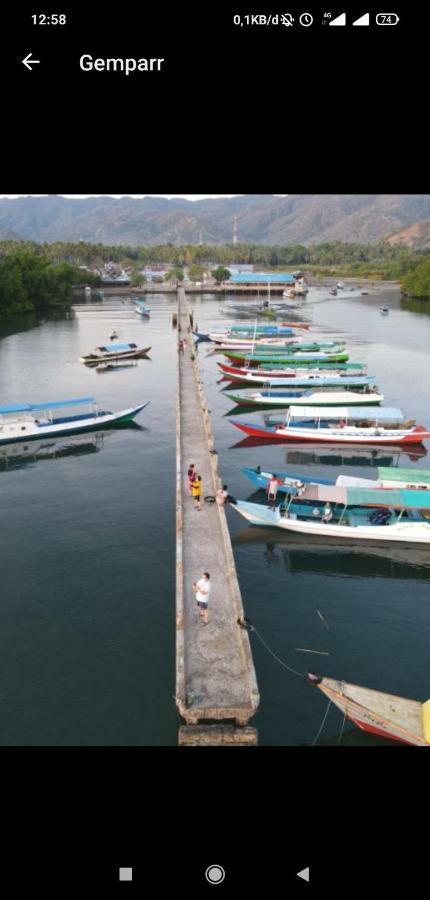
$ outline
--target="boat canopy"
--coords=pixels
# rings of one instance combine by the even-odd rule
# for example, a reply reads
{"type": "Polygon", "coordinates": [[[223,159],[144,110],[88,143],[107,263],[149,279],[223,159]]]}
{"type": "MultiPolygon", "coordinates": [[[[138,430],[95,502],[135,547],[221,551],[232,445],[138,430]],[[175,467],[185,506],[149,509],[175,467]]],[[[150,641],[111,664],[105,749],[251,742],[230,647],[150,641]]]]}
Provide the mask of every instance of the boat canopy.
{"type": "Polygon", "coordinates": [[[378,469],[378,478],[382,481],[386,480],[395,481],[400,481],[409,483],[426,484],[430,484],[430,470],[424,469],[420,470],[405,468],[383,467],[378,469]]]}
{"type": "Polygon", "coordinates": [[[57,401],[33,404],[25,403],[0,407],[0,414],[20,412],[36,411],[75,406],[87,404],[95,402],[95,399],[91,397],[84,397],[86,398],[81,398],[62,401],[57,401]]]}
{"type": "MultiPolygon", "coordinates": [[[[430,496],[427,490],[420,491],[415,489],[409,490],[386,490],[367,488],[356,486],[349,487],[338,485],[334,486],[314,483],[306,485],[304,490],[299,493],[301,501],[306,500],[310,501],[329,502],[346,506],[368,506],[375,507],[430,509],[430,496]]],[[[295,493],[297,489],[295,485],[291,493],[295,493]]]]}
{"type": "Polygon", "coordinates": [[[405,417],[402,411],[397,408],[341,407],[313,407],[311,410],[309,407],[291,406],[289,414],[291,418],[324,419],[353,419],[360,420],[365,419],[371,421],[403,421],[405,417]]]}
{"type": "Polygon", "coordinates": [[[124,343],[119,344],[111,344],[97,348],[109,352],[115,352],[124,350],[128,350],[131,348],[136,348],[136,344],[124,343]]]}

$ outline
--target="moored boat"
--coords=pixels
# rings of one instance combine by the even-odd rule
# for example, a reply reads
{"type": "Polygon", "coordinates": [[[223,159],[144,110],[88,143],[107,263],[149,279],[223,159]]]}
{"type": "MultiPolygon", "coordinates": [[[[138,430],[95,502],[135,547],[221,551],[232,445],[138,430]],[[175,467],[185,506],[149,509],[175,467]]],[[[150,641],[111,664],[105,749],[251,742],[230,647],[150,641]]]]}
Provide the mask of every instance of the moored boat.
{"type": "Polygon", "coordinates": [[[338,407],[334,408],[326,407],[307,408],[303,406],[290,406],[284,424],[266,427],[250,422],[231,421],[233,425],[248,435],[280,440],[309,441],[320,443],[381,444],[396,444],[419,443],[430,437],[430,431],[424,426],[415,424],[415,420],[407,419],[401,410],[394,408],[338,407]]]}
{"type": "Polygon", "coordinates": [[[264,353],[258,348],[256,353],[246,353],[245,350],[234,350],[227,348],[219,347],[218,349],[228,358],[234,360],[241,365],[245,363],[264,363],[268,364],[279,363],[287,365],[313,365],[323,362],[331,363],[342,362],[346,362],[349,358],[348,353],[341,348],[324,351],[305,351],[302,349],[292,352],[286,347],[282,353],[273,348],[271,351],[264,353]]]}
{"type": "Polygon", "coordinates": [[[240,395],[225,393],[236,405],[275,407],[286,407],[297,404],[304,406],[326,407],[362,405],[379,405],[384,399],[383,395],[374,390],[369,390],[365,393],[341,390],[335,391],[316,391],[310,390],[306,391],[265,391],[249,393],[244,393],[240,395]]]}
{"type": "Polygon", "coordinates": [[[317,688],[358,727],[363,731],[414,746],[430,746],[430,699],[424,703],[378,691],[335,679],[323,677],[317,673],[307,673],[306,678],[309,683],[317,688]]]}
{"type": "Polygon", "coordinates": [[[271,478],[275,477],[278,485],[278,491],[284,493],[299,492],[304,486],[349,487],[361,487],[373,490],[389,490],[393,488],[413,490],[430,490],[430,470],[422,470],[403,468],[386,467],[380,466],[377,470],[377,479],[369,479],[341,474],[335,480],[323,479],[290,472],[276,472],[262,471],[260,467],[254,468],[243,468],[242,471],[257,488],[266,489],[271,478]]]}
{"type": "Polygon", "coordinates": [[[428,491],[412,490],[373,490],[357,487],[340,487],[308,485],[303,495],[297,498],[292,494],[285,504],[273,507],[247,501],[238,500],[231,506],[252,524],[264,525],[301,533],[357,541],[397,542],[430,545],[430,495],[428,491]]]}
{"type": "Polygon", "coordinates": [[[306,383],[313,378],[319,379],[324,378],[357,378],[357,384],[371,383],[376,380],[374,376],[367,376],[366,365],[359,363],[340,363],[328,364],[324,362],[319,362],[312,368],[296,367],[292,365],[288,367],[272,364],[261,364],[241,366],[232,366],[225,363],[217,363],[224,376],[231,381],[260,385],[273,386],[283,386],[292,379],[300,378],[306,379],[306,383]]]}
{"type": "Polygon", "coordinates": [[[129,342],[130,343],[102,345],[98,347],[91,353],[84,356],[80,357],[80,362],[89,365],[94,365],[104,360],[141,358],[147,354],[152,347],[140,348],[135,343],[129,342]]]}
{"type": "Polygon", "coordinates": [[[149,401],[132,408],[126,409],[115,413],[98,409],[95,399],[91,397],[32,404],[23,403],[0,407],[0,444],[21,441],[26,441],[56,435],[65,435],[77,433],[129,423],[148,405],[149,401]],[[64,416],[64,410],[75,409],[83,406],[89,407],[89,412],[80,412],[64,416]]]}

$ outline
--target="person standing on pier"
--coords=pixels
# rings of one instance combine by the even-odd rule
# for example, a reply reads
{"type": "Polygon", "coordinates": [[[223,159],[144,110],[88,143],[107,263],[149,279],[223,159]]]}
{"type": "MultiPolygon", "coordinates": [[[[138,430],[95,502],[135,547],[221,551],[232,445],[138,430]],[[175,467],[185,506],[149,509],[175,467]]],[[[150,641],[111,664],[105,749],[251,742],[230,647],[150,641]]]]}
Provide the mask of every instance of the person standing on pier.
{"type": "Polygon", "coordinates": [[[202,479],[200,475],[196,475],[192,483],[192,495],[195,502],[195,508],[200,511],[201,507],[200,501],[202,488],[202,479]]]}
{"type": "Polygon", "coordinates": [[[196,584],[194,581],[192,586],[195,593],[200,616],[203,620],[204,624],[208,624],[208,603],[211,589],[210,576],[209,572],[204,572],[201,578],[196,584]]]}
{"type": "Polygon", "coordinates": [[[192,485],[194,480],[196,476],[195,470],[195,466],[194,464],[190,464],[187,475],[188,479],[188,491],[190,496],[192,496],[192,485]]]}

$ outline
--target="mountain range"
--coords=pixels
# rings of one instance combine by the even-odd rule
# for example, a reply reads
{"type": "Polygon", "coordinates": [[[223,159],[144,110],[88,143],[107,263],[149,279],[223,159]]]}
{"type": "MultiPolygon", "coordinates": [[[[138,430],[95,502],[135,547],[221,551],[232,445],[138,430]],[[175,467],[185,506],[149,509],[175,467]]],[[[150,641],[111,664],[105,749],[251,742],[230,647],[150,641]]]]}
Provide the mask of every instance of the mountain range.
{"type": "Polygon", "coordinates": [[[411,228],[411,246],[429,246],[430,195],[386,195],[294,194],[288,195],[244,195],[233,197],[192,201],[180,198],[145,197],[141,199],[126,197],[67,198],[57,195],[0,199],[0,239],[21,239],[45,242],[84,240],[93,243],[136,245],[203,243],[212,244],[231,243],[233,236],[233,224],[236,216],[238,242],[275,245],[319,243],[336,240],[348,242],[370,243],[396,236],[405,232],[400,241],[409,246],[407,230],[411,228]]]}

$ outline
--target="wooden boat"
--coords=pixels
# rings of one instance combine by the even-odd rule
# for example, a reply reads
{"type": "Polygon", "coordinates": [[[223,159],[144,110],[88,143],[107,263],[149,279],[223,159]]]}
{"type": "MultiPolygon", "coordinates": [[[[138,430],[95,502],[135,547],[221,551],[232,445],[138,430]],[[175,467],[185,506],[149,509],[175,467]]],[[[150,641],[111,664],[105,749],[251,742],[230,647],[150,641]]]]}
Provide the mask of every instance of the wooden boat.
{"type": "Polygon", "coordinates": [[[127,409],[114,413],[97,409],[96,401],[91,397],[82,398],[33,404],[23,403],[0,407],[0,444],[21,441],[25,441],[58,435],[65,435],[129,423],[148,405],[148,401],[136,407],[127,409]],[[65,409],[82,407],[89,406],[89,412],[81,412],[64,416],[65,409]],[[58,415],[59,409],[64,412],[58,415]]]}
{"type": "Polygon", "coordinates": [[[267,427],[248,422],[233,421],[230,423],[250,436],[281,440],[311,441],[316,443],[383,444],[398,444],[419,443],[430,437],[430,431],[424,426],[415,424],[414,420],[407,420],[401,410],[390,408],[342,407],[338,408],[322,407],[307,408],[303,406],[292,406],[288,411],[284,424],[267,427]]]}
{"type": "Polygon", "coordinates": [[[280,364],[256,364],[255,368],[251,363],[245,366],[233,366],[223,363],[217,363],[224,376],[231,381],[263,385],[268,387],[283,386],[291,380],[298,377],[309,379],[316,378],[329,377],[333,378],[338,377],[357,378],[357,384],[371,383],[376,380],[374,376],[367,376],[365,364],[358,363],[341,363],[329,364],[322,362],[315,364],[315,368],[291,367],[285,368],[280,364]]]}
{"type": "Polygon", "coordinates": [[[303,391],[298,390],[286,391],[263,391],[237,395],[225,393],[237,405],[251,406],[280,407],[286,407],[297,404],[304,406],[332,407],[339,406],[364,406],[379,405],[385,398],[374,389],[367,392],[356,392],[343,390],[331,391],[315,391],[311,390],[303,391]]]}
{"type": "Polygon", "coordinates": [[[323,362],[331,363],[342,362],[346,362],[349,358],[348,353],[342,349],[329,351],[321,351],[309,352],[297,349],[295,352],[289,352],[287,347],[282,354],[279,350],[262,353],[260,350],[256,353],[250,354],[243,351],[220,347],[219,350],[228,358],[236,361],[236,364],[253,363],[264,363],[268,364],[279,363],[286,365],[314,365],[323,362]]]}
{"type": "Polygon", "coordinates": [[[337,487],[321,485],[307,485],[303,495],[298,497],[291,495],[286,503],[274,507],[238,500],[231,506],[252,524],[271,526],[304,534],[320,535],[337,538],[341,540],[391,542],[430,545],[430,495],[428,490],[373,490],[357,487],[337,487]]]}
{"type": "Polygon", "coordinates": [[[363,731],[414,746],[430,746],[430,699],[424,703],[366,688],[343,681],[324,677],[316,673],[307,673],[306,678],[309,683],[322,691],[343,714],[363,731]]]}
{"type": "Polygon", "coordinates": [[[141,303],[137,303],[135,306],[135,312],[140,315],[142,316],[149,317],[150,315],[151,310],[141,303]]]}
{"type": "Polygon", "coordinates": [[[322,479],[289,472],[276,472],[262,471],[260,467],[256,468],[243,468],[242,471],[256,488],[266,489],[271,478],[275,477],[278,484],[278,490],[282,493],[298,493],[304,486],[349,487],[361,487],[373,490],[389,490],[395,488],[413,490],[430,490],[430,470],[421,470],[405,468],[378,467],[376,480],[346,475],[340,475],[334,480],[322,479]]]}
{"type": "MultiPolygon", "coordinates": [[[[289,352],[293,352],[297,349],[303,349],[320,350],[322,345],[313,343],[302,345],[302,338],[295,336],[288,338],[284,336],[280,336],[260,335],[255,337],[239,335],[232,335],[213,332],[209,334],[209,340],[222,352],[224,348],[236,350],[251,351],[255,347],[259,352],[272,351],[276,351],[283,352],[283,348],[288,348],[289,352]]],[[[326,346],[336,346],[334,344],[326,346]]]]}
{"type": "Polygon", "coordinates": [[[228,331],[232,334],[240,334],[244,333],[253,335],[255,333],[258,335],[293,335],[296,328],[301,327],[292,323],[284,323],[281,325],[269,325],[255,323],[254,325],[250,324],[246,325],[230,325],[225,327],[224,330],[228,331]]]}
{"type": "Polygon", "coordinates": [[[108,361],[116,359],[136,359],[145,356],[151,349],[152,347],[140,348],[134,343],[124,343],[122,344],[112,344],[99,346],[91,353],[79,358],[79,362],[89,365],[94,365],[104,361],[108,361]]]}

